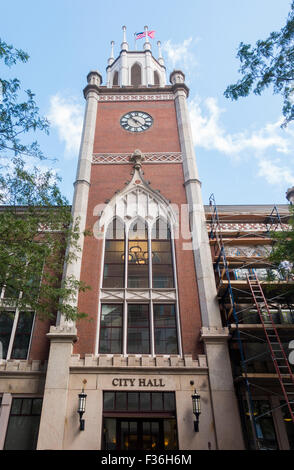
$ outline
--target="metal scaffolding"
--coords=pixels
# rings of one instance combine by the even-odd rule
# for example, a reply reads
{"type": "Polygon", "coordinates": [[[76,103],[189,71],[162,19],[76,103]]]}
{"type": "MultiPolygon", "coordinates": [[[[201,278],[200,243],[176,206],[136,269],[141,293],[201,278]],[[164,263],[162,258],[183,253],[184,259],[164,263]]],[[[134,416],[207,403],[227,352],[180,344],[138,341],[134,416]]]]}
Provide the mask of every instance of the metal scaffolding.
{"type": "MultiPolygon", "coordinates": [[[[211,214],[209,237],[211,245],[220,304],[224,315],[223,322],[229,327],[234,326],[234,336],[237,340],[240,357],[241,376],[245,389],[246,401],[256,450],[260,448],[260,443],[258,438],[257,425],[258,421],[263,415],[255,416],[252,394],[252,387],[259,387],[250,381],[248,374],[248,364],[258,356],[246,358],[243,344],[245,338],[256,338],[267,346],[267,354],[269,353],[276,371],[281,390],[293,422],[294,424],[294,378],[275,324],[271,314],[269,306],[281,304],[287,292],[281,292],[267,300],[254,268],[257,263],[272,267],[267,258],[251,261],[246,258],[239,268],[248,270],[246,288],[234,286],[231,278],[232,270],[226,256],[225,241],[223,237],[221,223],[213,193],[209,199],[211,214]],[[258,313],[263,330],[263,338],[240,329],[240,325],[246,317],[253,305],[258,313]],[[244,304],[248,304],[245,308],[237,309],[236,299],[241,297],[244,304]],[[265,313],[268,317],[270,323],[265,323],[264,318],[265,313]]],[[[269,239],[271,233],[283,229],[282,221],[278,209],[274,206],[269,216],[266,217],[264,223],[267,230],[263,233],[250,233],[250,236],[269,239]]],[[[243,239],[249,236],[245,232],[245,235],[239,235],[238,239],[243,239]]],[[[277,394],[267,389],[267,393],[277,394]]]]}

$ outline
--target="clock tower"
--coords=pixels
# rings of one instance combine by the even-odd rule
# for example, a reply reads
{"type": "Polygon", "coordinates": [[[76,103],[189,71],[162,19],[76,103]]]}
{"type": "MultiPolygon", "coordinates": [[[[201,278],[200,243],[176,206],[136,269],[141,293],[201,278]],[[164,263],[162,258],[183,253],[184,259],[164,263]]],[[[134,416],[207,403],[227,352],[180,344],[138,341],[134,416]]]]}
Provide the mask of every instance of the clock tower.
{"type": "Polygon", "coordinates": [[[178,449],[243,449],[243,443],[227,345],[228,331],[222,327],[204,211],[187,106],[189,92],[183,71],[175,70],[170,75],[170,84],[166,83],[166,70],[159,41],[157,59],[153,56],[146,26],[143,50],[130,50],[123,26],[123,39],[118,57],[114,58],[114,41],[108,61],[106,85],[102,85],[102,77],[98,71],[89,72],[84,92],[86,107],[72,210],[74,219],[79,219],[81,232],[80,247],[76,262],[65,267],[65,276],[73,276],[91,286],[91,290],[80,293],[74,301],[87,318],[71,325],[61,315],[48,335],[51,344],[38,445],[39,449],[173,450],[178,449]],[[78,431],[77,397],[82,388],[87,395],[84,430],[78,431]],[[194,432],[192,402],[195,389],[200,398],[199,432],[194,432]],[[91,229],[93,236],[83,236],[85,229],[91,229]]]}

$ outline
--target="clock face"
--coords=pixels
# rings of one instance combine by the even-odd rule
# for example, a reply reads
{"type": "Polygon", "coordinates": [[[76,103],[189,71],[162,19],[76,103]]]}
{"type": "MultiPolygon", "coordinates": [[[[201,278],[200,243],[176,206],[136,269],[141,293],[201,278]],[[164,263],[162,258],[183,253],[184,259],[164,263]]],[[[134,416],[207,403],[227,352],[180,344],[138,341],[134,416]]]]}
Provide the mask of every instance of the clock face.
{"type": "Polygon", "coordinates": [[[131,111],[121,117],[120,122],[121,126],[126,130],[132,132],[142,132],[148,129],[152,126],[153,122],[153,118],[148,114],[144,112],[140,111],[131,111]]]}

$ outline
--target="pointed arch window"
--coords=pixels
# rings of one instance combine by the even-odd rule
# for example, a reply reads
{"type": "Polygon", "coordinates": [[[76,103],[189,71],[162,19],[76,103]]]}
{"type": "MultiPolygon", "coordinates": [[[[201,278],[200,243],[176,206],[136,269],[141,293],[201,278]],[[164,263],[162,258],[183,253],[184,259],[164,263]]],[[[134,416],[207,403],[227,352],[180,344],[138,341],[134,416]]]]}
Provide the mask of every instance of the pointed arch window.
{"type": "Polygon", "coordinates": [[[125,246],[125,232],[123,223],[120,219],[116,218],[108,225],[105,240],[104,271],[103,274],[103,287],[114,288],[124,288],[125,266],[124,260],[125,246]]]}
{"type": "Polygon", "coordinates": [[[137,63],[135,63],[131,68],[131,85],[135,86],[136,87],[140,86],[142,83],[141,72],[141,68],[139,64],[137,63]]]}
{"type": "Polygon", "coordinates": [[[132,289],[132,300],[119,301],[115,295],[113,303],[101,303],[100,318],[99,353],[104,354],[110,353],[135,354],[179,354],[180,345],[177,316],[177,305],[176,301],[161,304],[151,299],[142,300],[142,289],[174,289],[174,276],[172,239],[170,227],[166,221],[160,218],[149,228],[147,222],[139,217],[132,222],[126,231],[123,222],[115,218],[108,226],[105,239],[105,254],[103,287],[132,289]],[[140,292],[136,298],[136,288],[140,292]]]}

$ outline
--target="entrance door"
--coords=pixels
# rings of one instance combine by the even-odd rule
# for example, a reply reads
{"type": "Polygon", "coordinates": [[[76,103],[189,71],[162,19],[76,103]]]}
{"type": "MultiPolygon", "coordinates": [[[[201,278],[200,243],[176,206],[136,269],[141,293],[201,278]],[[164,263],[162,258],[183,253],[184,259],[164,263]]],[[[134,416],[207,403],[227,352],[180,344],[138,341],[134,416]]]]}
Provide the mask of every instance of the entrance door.
{"type": "Polygon", "coordinates": [[[117,419],[117,442],[119,450],[163,450],[163,425],[162,420],[148,419],[117,419]]]}
{"type": "Polygon", "coordinates": [[[127,418],[104,418],[104,449],[109,450],[154,450],[152,451],[176,449],[178,448],[177,442],[176,419],[138,418],[127,418]]]}

